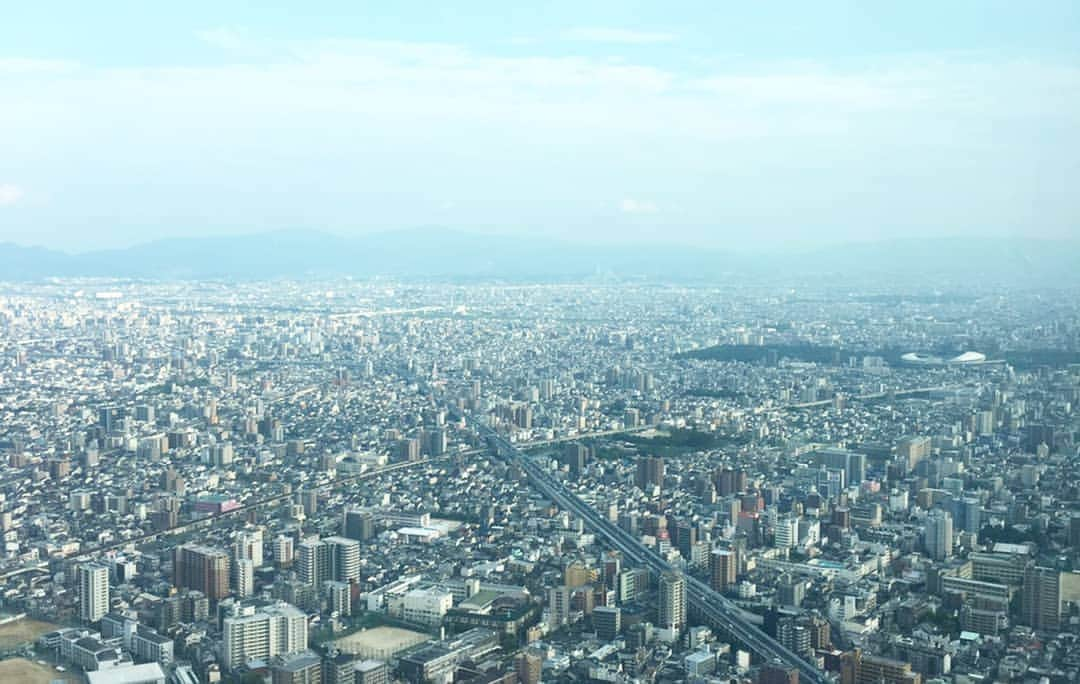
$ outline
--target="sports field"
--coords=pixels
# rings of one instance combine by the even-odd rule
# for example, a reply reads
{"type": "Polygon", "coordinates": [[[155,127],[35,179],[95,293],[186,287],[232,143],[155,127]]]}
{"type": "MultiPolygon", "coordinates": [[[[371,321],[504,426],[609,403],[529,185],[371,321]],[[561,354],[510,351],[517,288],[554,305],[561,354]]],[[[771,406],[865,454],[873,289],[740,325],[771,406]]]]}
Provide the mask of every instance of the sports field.
{"type": "MultiPolygon", "coordinates": [[[[39,636],[53,630],[57,629],[57,625],[27,618],[0,625],[0,652],[15,648],[25,643],[36,641],[39,636]]],[[[0,681],[9,681],[1,678],[0,681]]]]}
{"type": "Polygon", "coordinates": [[[342,652],[366,658],[388,659],[397,653],[413,646],[431,639],[430,635],[424,633],[393,627],[382,626],[362,631],[340,638],[334,642],[342,652]]]}
{"type": "Polygon", "coordinates": [[[64,681],[73,684],[81,684],[85,681],[80,675],[70,672],[60,672],[48,665],[42,665],[36,662],[22,658],[16,658],[0,661],[0,682],[18,682],[22,684],[49,684],[55,681],[64,681]]]}

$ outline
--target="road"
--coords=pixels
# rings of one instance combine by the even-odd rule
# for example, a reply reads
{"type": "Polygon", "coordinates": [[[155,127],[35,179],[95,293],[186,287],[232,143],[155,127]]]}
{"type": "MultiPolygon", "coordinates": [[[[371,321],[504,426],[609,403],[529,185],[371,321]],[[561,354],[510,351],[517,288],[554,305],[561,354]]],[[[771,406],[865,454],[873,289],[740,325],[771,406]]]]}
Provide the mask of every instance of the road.
{"type": "Polygon", "coordinates": [[[752,651],[767,661],[779,660],[798,669],[801,681],[810,684],[826,684],[831,681],[826,674],[770,637],[742,616],[742,611],[732,602],[713,590],[708,584],[673,567],[654,550],[644,545],[640,540],[608,520],[538,465],[507,439],[489,427],[476,423],[476,430],[500,455],[510,460],[523,469],[532,485],[559,506],[581,518],[586,525],[621,553],[631,563],[647,568],[654,574],[673,572],[684,577],[687,589],[687,601],[715,627],[727,634],[730,639],[741,641],[752,651]]]}

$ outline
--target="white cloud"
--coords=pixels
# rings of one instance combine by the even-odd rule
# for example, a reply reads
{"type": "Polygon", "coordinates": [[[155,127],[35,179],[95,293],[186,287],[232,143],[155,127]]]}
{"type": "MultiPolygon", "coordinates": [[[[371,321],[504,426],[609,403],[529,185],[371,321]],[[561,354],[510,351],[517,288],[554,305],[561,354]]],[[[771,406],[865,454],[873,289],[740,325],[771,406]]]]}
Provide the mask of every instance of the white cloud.
{"type": "Polygon", "coordinates": [[[657,213],[658,207],[653,202],[631,198],[624,198],[619,205],[620,211],[627,214],[634,214],[636,215],[657,213]]]}
{"type": "Polygon", "coordinates": [[[266,55],[270,48],[269,44],[252,36],[245,28],[216,27],[195,32],[197,37],[204,42],[223,51],[234,55],[250,57],[266,55]]]}
{"type": "Polygon", "coordinates": [[[21,187],[13,184],[0,184],[0,206],[10,206],[16,204],[24,197],[25,193],[21,187]]]}
{"type": "Polygon", "coordinates": [[[0,57],[0,74],[8,75],[12,74],[43,75],[58,74],[75,70],[79,67],[78,63],[71,60],[23,58],[8,58],[0,57]]]}
{"type": "Polygon", "coordinates": [[[677,38],[674,34],[662,32],[653,32],[605,27],[576,27],[563,32],[563,38],[567,40],[586,42],[630,44],[650,44],[672,42],[677,38]]]}

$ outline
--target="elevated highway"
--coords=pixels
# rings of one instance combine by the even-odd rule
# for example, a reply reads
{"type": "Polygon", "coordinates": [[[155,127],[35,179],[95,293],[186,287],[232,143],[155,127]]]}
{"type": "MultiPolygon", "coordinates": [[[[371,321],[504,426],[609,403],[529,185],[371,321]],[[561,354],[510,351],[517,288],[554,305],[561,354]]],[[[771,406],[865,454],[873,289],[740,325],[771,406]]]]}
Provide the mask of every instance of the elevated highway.
{"type": "Polygon", "coordinates": [[[671,572],[681,575],[686,582],[688,603],[713,626],[726,634],[729,639],[745,644],[747,648],[767,661],[778,660],[799,670],[800,681],[812,684],[826,684],[831,681],[826,674],[770,637],[743,616],[741,609],[702,581],[675,568],[655,551],[621,528],[613,524],[528,457],[504,436],[489,427],[477,424],[476,430],[498,454],[521,467],[534,487],[542,494],[564,509],[581,518],[585,524],[633,564],[646,568],[656,575],[671,572]]]}

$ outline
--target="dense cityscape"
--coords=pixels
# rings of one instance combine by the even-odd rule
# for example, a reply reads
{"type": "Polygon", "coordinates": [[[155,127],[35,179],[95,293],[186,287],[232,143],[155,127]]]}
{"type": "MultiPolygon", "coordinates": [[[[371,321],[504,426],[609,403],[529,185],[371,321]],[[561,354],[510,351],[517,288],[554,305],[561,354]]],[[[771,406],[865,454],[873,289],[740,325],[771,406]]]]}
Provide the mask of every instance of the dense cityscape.
{"type": "Polygon", "coordinates": [[[666,682],[897,684],[1080,681],[1080,291],[967,286],[851,289],[841,283],[666,285],[599,277],[576,283],[453,283],[347,278],[248,282],[69,279],[0,286],[0,580],[0,670],[5,678],[99,684],[229,682],[286,684],[666,682]]]}

